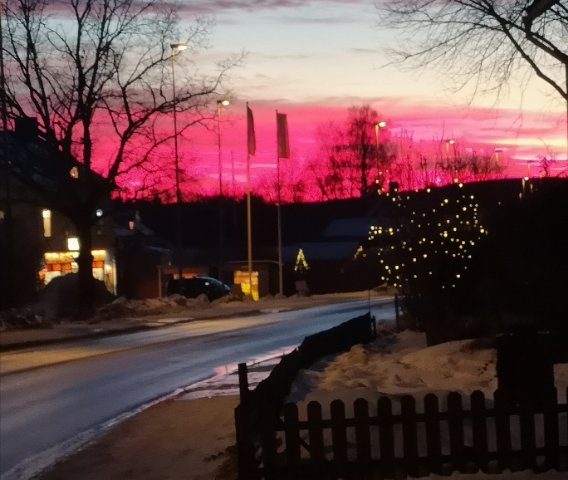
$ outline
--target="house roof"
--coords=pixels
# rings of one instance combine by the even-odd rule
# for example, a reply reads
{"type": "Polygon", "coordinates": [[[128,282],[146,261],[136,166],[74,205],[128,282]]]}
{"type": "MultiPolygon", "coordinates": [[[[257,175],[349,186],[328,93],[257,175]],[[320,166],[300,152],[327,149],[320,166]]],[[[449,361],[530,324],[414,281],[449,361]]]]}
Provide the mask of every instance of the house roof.
{"type": "Polygon", "coordinates": [[[354,218],[342,218],[330,221],[324,231],[323,238],[329,238],[333,237],[340,238],[362,240],[368,235],[371,225],[376,224],[376,219],[368,217],[358,217],[354,218]]]}

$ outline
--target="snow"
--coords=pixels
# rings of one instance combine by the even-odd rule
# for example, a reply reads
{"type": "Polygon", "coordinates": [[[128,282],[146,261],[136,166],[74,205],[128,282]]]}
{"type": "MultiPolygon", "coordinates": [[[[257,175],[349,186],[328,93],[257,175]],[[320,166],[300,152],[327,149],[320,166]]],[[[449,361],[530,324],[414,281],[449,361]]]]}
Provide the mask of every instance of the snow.
{"type": "MultiPolygon", "coordinates": [[[[382,334],[371,344],[354,346],[347,352],[320,360],[306,370],[302,370],[292,388],[289,400],[294,402],[316,400],[322,396],[327,397],[332,394],[348,403],[358,398],[374,400],[381,395],[396,395],[411,394],[415,396],[428,393],[456,391],[468,396],[475,390],[480,390],[490,397],[497,388],[496,369],[496,353],[491,340],[466,340],[449,342],[427,348],[424,333],[409,331],[404,331],[398,334],[387,332],[382,334]]],[[[568,364],[555,365],[555,378],[560,398],[564,400],[568,379],[568,364]]]]}
{"type": "MultiPolygon", "coordinates": [[[[489,398],[497,387],[496,370],[496,353],[491,340],[484,339],[457,341],[427,347],[424,333],[411,331],[396,333],[389,331],[387,324],[382,324],[378,339],[370,344],[353,346],[349,351],[322,359],[298,374],[287,400],[298,404],[300,419],[305,419],[307,403],[313,400],[322,404],[324,416],[329,414],[329,405],[334,398],[344,400],[347,416],[351,413],[354,400],[358,398],[368,399],[372,411],[372,404],[381,396],[390,396],[396,412],[401,395],[412,394],[417,400],[417,406],[427,393],[441,394],[440,398],[450,391],[456,391],[468,395],[475,390],[482,390],[489,398]]],[[[481,473],[469,474],[454,473],[449,476],[430,475],[427,479],[482,480],[523,480],[527,479],[546,480],[566,480],[568,473],[551,471],[537,474],[530,471],[494,475],[481,473]]],[[[183,398],[197,398],[222,394],[224,389],[233,394],[238,391],[238,379],[235,372],[228,375],[220,375],[192,388],[183,398]]],[[[555,365],[555,380],[560,399],[565,401],[568,384],[568,364],[555,365]]],[[[251,378],[252,387],[269,373],[269,367],[273,366],[276,361],[260,362],[251,378]]],[[[465,437],[466,443],[471,434],[466,428],[465,437]]]]}
{"type": "MultiPolygon", "coordinates": [[[[468,396],[475,390],[481,390],[490,398],[497,387],[496,370],[496,352],[490,340],[469,340],[449,342],[427,348],[424,333],[405,331],[398,334],[383,331],[377,340],[371,344],[354,346],[347,352],[320,360],[308,369],[301,371],[293,385],[288,400],[298,404],[300,419],[306,419],[307,404],[311,401],[318,401],[322,406],[324,418],[329,415],[329,406],[332,400],[341,399],[345,403],[347,416],[353,415],[353,402],[358,398],[367,399],[371,414],[379,397],[388,396],[392,399],[394,412],[400,409],[400,396],[411,394],[417,401],[417,407],[420,411],[424,396],[429,393],[437,394],[443,409],[446,394],[454,390],[468,396]]],[[[472,480],[494,478],[509,480],[532,478],[547,480],[568,479],[567,473],[547,472],[538,475],[531,472],[516,472],[496,476],[482,473],[472,474],[454,474],[448,478],[431,475],[430,479],[445,478],[472,480]]],[[[555,380],[560,399],[565,401],[568,382],[568,365],[563,364],[555,366],[555,380]]],[[[466,426],[465,443],[471,442],[472,432],[466,426]]],[[[513,437],[518,437],[518,430],[512,422],[513,437]]],[[[538,432],[540,424],[537,420],[536,427],[538,432]]],[[[561,442],[566,443],[567,439],[562,437],[561,442]]]]}

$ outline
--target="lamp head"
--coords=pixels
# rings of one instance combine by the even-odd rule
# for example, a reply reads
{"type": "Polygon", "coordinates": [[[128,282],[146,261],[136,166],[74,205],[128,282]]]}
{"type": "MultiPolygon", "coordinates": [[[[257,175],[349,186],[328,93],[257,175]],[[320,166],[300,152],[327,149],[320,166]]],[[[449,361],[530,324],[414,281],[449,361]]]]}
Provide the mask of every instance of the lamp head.
{"type": "Polygon", "coordinates": [[[376,124],[379,128],[383,128],[387,126],[385,125],[387,125],[385,121],[380,121],[376,124]]]}
{"type": "Polygon", "coordinates": [[[217,105],[220,106],[226,107],[226,106],[230,105],[230,101],[226,99],[221,99],[223,100],[217,100],[217,105]]]}
{"type": "Polygon", "coordinates": [[[171,43],[170,46],[174,53],[174,54],[181,51],[185,50],[188,48],[187,44],[183,43],[171,43]]]}

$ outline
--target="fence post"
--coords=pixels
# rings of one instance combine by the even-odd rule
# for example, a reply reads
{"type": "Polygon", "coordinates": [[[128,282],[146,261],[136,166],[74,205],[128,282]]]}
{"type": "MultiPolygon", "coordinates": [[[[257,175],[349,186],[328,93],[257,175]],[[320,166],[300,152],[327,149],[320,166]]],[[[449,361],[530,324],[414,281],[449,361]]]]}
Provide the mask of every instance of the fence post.
{"type": "Polygon", "coordinates": [[[251,437],[253,435],[251,431],[252,427],[250,424],[250,413],[249,406],[242,403],[235,408],[235,423],[238,466],[238,480],[249,480],[258,478],[258,473],[255,458],[255,452],[254,443],[251,437]]]}
{"type": "Polygon", "coordinates": [[[332,447],[333,459],[335,466],[335,471],[341,476],[345,475],[347,467],[348,458],[347,429],[345,419],[345,406],[342,401],[336,399],[331,402],[330,406],[331,428],[332,447]]]}
{"type": "Polygon", "coordinates": [[[395,317],[396,331],[398,332],[400,331],[400,327],[399,308],[399,300],[398,293],[395,293],[394,297],[395,309],[395,317]]]}
{"type": "Polygon", "coordinates": [[[429,472],[440,475],[442,472],[442,460],[440,418],[439,404],[437,396],[432,393],[428,393],[424,399],[424,405],[426,436],[427,455],[429,472]]]}
{"type": "Polygon", "coordinates": [[[298,409],[296,405],[297,404],[289,403],[284,406],[284,427],[286,451],[287,468],[287,474],[289,478],[300,478],[301,455],[300,436],[298,409]]]}
{"type": "Polygon", "coordinates": [[[386,397],[380,397],[377,403],[377,410],[379,439],[380,465],[384,476],[388,478],[394,476],[395,472],[395,454],[394,427],[392,411],[392,406],[390,398],[386,397]]]}
{"type": "Polygon", "coordinates": [[[361,467],[361,473],[364,474],[369,472],[371,461],[371,451],[370,428],[368,403],[366,399],[359,398],[354,401],[354,413],[356,440],[357,460],[361,467]]]}
{"type": "Polygon", "coordinates": [[[471,393],[470,400],[472,425],[473,451],[478,470],[479,469],[485,473],[488,473],[489,467],[489,456],[487,432],[487,414],[485,396],[483,392],[477,390],[471,393]]]}
{"type": "Polygon", "coordinates": [[[322,420],[322,409],[320,404],[315,401],[309,402],[307,407],[308,429],[308,435],[310,447],[310,451],[309,470],[312,478],[327,478],[325,473],[326,469],[326,461],[324,443],[322,420]]]}
{"type": "Polygon", "coordinates": [[[464,441],[463,408],[461,395],[456,392],[450,392],[447,397],[448,420],[448,424],[450,447],[450,454],[452,459],[453,469],[465,474],[466,459],[465,454],[464,441]]]}
{"type": "Polygon", "coordinates": [[[406,474],[414,477],[418,477],[418,445],[417,428],[416,405],[414,397],[407,395],[401,398],[402,435],[404,456],[404,469],[406,474]]]}
{"type": "Polygon", "coordinates": [[[558,420],[559,414],[557,390],[556,392],[556,388],[546,401],[544,411],[544,425],[545,449],[546,453],[545,460],[547,469],[554,469],[558,470],[560,453],[559,450],[559,424],[558,420]]]}
{"type": "Polygon", "coordinates": [[[511,405],[508,399],[508,394],[498,389],[494,393],[494,409],[495,415],[496,441],[498,456],[498,460],[500,473],[506,469],[513,471],[512,452],[512,440],[510,423],[511,405]]]}
{"type": "Polygon", "coordinates": [[[240,402],[242,403],[246,401],[249,397],[248,372],[246,363],[239,363],[238,366],[239,391],[240,395],[240,402]]]}

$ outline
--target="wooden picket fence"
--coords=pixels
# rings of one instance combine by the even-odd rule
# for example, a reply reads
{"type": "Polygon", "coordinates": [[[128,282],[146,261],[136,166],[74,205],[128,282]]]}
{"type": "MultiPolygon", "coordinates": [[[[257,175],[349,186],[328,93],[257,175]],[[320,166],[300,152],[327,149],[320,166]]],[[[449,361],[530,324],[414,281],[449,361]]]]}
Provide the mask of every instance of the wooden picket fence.
{"type": "Polygon", "coordinates": [[[356,400],[348,413],[342,400],[334,400],[326,413],[318,402],[309,402],[306,412],[300,412],[296,404],[288,404],[278,413],[269,407],[251,410],[246,403],[241,403],[235,413],[239,451],[239,479],[244,480],[267,479],[388,479],[426,476],[430,474],[449,475],[455,471],[467,473],[480,471],[492,473],[523,470],[544,471],[551,469],[568,471],[568,388],[564,399],[560,402],[554,389],[540,405],[511,405],[498,390],[490,400],[481,391],[475,391],[468,397],[453,392],[440,399],[435,394],[428,394],[418,403],[412,396],[382,397],[372,404],[363,399],[356,400]]]}

